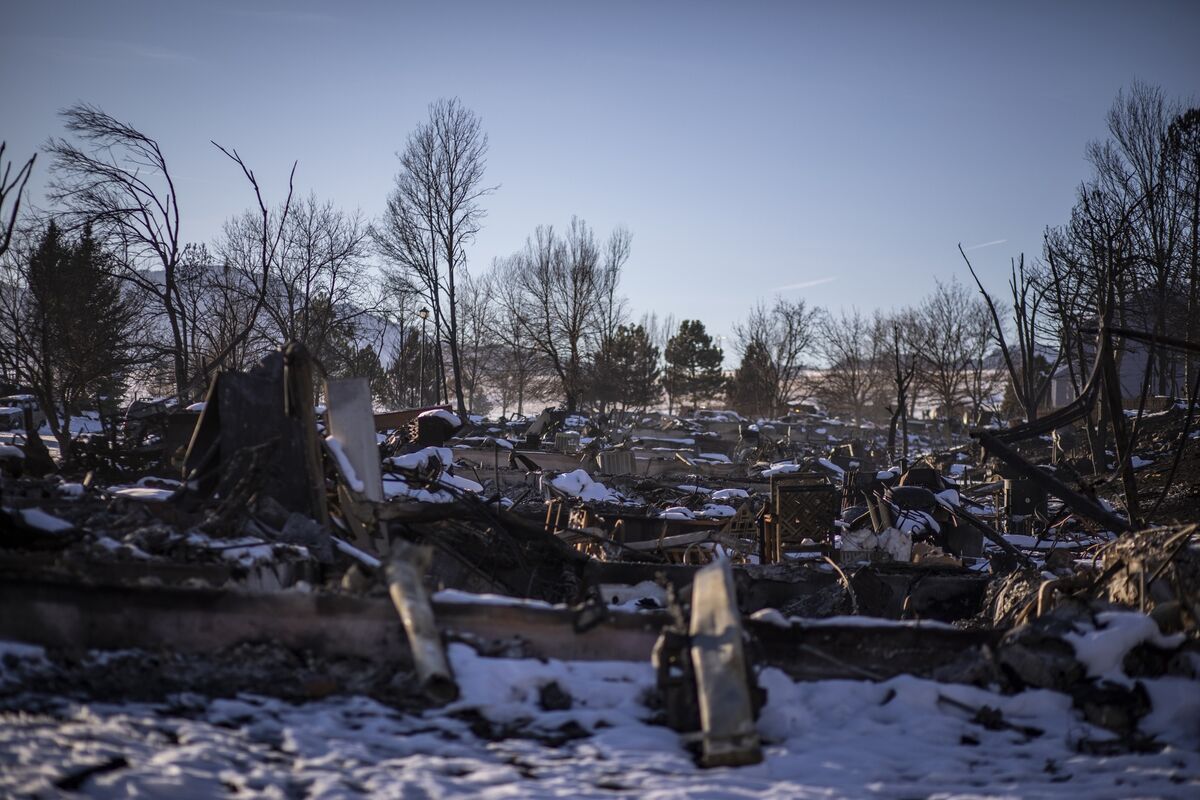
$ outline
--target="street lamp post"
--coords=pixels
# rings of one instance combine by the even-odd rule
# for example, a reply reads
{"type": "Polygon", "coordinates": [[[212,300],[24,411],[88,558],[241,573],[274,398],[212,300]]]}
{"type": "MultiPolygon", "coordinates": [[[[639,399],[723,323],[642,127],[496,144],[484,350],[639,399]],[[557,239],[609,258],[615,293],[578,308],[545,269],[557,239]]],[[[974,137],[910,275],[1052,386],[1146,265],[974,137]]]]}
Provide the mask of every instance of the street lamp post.
{"type": "Polygon", "coordinates": [[[417,314],[422,320],[422,325],[421,348],[419,358],[419,370],[420,376],[419,401],[418,405],[423,408],[426,404],[425,377],[424,363],[426,347],[426,323],[430,312],[425,306],[418,310],[417,314]]]}

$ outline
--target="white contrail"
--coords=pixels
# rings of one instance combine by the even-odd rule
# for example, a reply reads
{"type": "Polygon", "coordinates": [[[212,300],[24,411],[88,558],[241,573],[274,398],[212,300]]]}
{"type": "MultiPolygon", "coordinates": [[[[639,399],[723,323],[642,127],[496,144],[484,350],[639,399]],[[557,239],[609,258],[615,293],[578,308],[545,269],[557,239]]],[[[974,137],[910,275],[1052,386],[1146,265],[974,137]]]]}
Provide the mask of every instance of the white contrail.
{"type": "Polygon", "coordinates": [[[1005,243],[1009,240],[1005,239],[1001,239],[987,242],[967,247],[964,248],[964,252],[971,251],[997,245],[1005,243]]]}
{"type": "Polygon", "coordinates": [[[768,291],[784,291],[804,289],[830,283],[837,279],[831,276],[787,285],[776,287],[768,291]]]}

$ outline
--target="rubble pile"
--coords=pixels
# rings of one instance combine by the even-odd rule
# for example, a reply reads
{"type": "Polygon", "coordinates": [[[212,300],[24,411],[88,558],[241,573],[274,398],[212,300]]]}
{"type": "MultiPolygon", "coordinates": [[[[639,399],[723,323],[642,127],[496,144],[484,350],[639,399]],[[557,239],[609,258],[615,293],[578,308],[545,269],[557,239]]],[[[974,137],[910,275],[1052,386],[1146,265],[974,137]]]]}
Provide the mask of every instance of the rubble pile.
{"type": "MultiPolygon", "coordinates": [[[[22,643],[4,650],[0,707],[16,712],[41,697],[166,702],[183,692],[224,698],[248,692],[298,702],[362,694],[401,711],[454,706],[468,662],[521,659],[628,662],[653,669],[654,679],[629,700],[681,734],[701,766],[754,764],[771,754],[759,738],[781,680],[892,681],[904,675],[1013,697],[1040,690],[1064,696],[1089,731],[1072,743],[1079,753],[1145,753],[1173,746],[1162,716],[1200,683],[1200,539],[1187,519],[1133,533],[1115,482],[1090,481],[1026,442],[996,458],[969,444],[941,452],[918,430],[909,437],[907,461],[888,458],[886,433],[812,413],[752,422],[730,412],[617,419],[549,411],[533,419],[465,420],[441,407],[374,414],[360,381],[329,382],[327,408],[312,408],[303,351],[291,347],[248,374],[220,374],[203,405],[164,413],[151,431],[148,411],[112,434],[92,434],[75,462],[41,478],[28,474],[21,437],[1,449],[0,639],[22,643]]],[[[983,728],[1036,736],[1005,713],[946,689],[945,702],[983,728]]],[[[1150,471],[1174,455],[1163,434],[1152,433],[1138,452],[1150,471]]],[[[547,713],[572,707],[570,688],[543,682],[538,694],[547,713]]],[[[503,738],[540,727],[533,719],[497,721],[485,714],[489,735],[503,738]]]]}

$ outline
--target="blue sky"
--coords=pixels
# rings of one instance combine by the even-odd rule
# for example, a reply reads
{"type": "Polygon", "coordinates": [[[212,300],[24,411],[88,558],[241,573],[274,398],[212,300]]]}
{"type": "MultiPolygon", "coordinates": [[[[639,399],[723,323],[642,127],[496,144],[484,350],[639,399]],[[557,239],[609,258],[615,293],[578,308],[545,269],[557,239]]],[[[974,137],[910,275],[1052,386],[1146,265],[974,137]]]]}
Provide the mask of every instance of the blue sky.
{"type": "Polygon", "coordinates": [[[94,103],[159,139],[177,176],[186,239],[211,242],[224,219],[252,203],[248,187],[208,140],[238,148],[259,175],[271,199],[282,199],[290,162],[298,160],[297,187],[372,217],[381,212],[405,138],[437,96],[458,96],[481,116],[490,140],[488,181],[500,185],[470,256],[475,270],[517,249],[536,225],[583,217],[601,232],[622,223],[634,232],[633,253],[622,283],[635,311],[698,318],[724,336],[751,305],[779,294],[833,308],[886,308],[919,301],[936,277],[968,277],[954,246],[993,243],[970,253],[993,288],[1002,288],[1010,256],[1038,252],[1042,230],[1067,218],[1076,185],[1086,177],[1085,144],[1104,135],[1104,115],[1119,88],[1140,77],[1182,100],[1200,100],[1200,2],[924,3],[724,2],[561,3],[237,2],[69,2],[8,0],[0,11],[0,133],[14,153],[29,152],[62,129],[56,111],[79,100],[94,103]]]}

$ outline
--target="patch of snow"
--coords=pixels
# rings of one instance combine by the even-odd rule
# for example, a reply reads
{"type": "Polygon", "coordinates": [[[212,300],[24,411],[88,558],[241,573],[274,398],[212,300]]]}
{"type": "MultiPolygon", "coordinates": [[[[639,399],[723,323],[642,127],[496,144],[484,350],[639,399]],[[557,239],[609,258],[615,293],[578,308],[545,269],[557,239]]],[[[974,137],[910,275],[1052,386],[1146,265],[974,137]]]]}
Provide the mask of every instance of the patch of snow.
{"type": "Polygon", "coordinates": [[[352,490],[361,494],[366,489],[363,481],[359,479],[354,468],[344,450],[341,442],[335,436],[328,436],[325,440],[338,463],[341,472],[352,490]]]}
{"type": "Polygon", "coordinates": [[[551,480],[551,485],[560,491],[571,496],[580,498],[586,502],[622,502],[625,498],[619,493],[609,489],[603,484],[595,481],[585,469],[578,469],[571,472],[558,475],[551,480]]]}
{"type": "Polygon", "coordinates": [[[1096,614],[1096,621],[1101,626],[1079,633],[1069,633],[1062,637],[1074,646],[1077,659],[1087,667],[1089,676],[1126,684],[1130,682],[1123,672],[1123,661],[1130,650],[1143,643],[1149,643],[1160,648],[1171,649],[1178,647],[1184,640],[1184,634],[1163,635],[1154,620],[1145,614],[1129,611],[1106,611],[1096,614]]]}
{"type": "MultiPolygon", "coordinates": [[[[1200,772],[1200,752],[1173,746],[1155,754],[1089,755],[1078,747],[1079,740],[1112,738],[1083,719],[1067,695],[1041,690],[1005,695],[983,689],[902,676],[876,683],[856,680],[794,681],[779,669],[767,668],[758,676],[769,697],[757,726],[764,741],[762,765],[704,770],[696,766],[677,732],[651,723],[654,713],[641,702],[656,680],[650,663],[483,658],[456,642],[447,651],[463,695],[456,703],[418,713],[401,713],[362,696],[341,696],[300,704],[253,696],[205,700],[181,710],[169,704],[77,702],[68,698],[41,698],[39,705],[0,712],[0,795],[58,795],[53,780],[116,755],[126,759],[126,767],[89,777],[80,791],[98,797],[284,796],[279,787],[292,787],[310,797],[372,796],[470,798],[562,797],[735,798],[901,798],[1064,797],[1068,798],[1193,797],[1200,772]],[[963,709],[994,708],[1005,720],[1044,732],[1036,738],[981,726],[963,709]],[[481,737],[464,711],[498,727],[554,737],[552,745],[527,736],[481,737]],[[553,682],[571,697],[569,709],[543,710],[539,695],[553,682]],[[580,738],[560,737],[568,725],[580,738]]],[[[1168,702],[1184,686],[1160,687],[1168,702]]]]}
{"type": "Polygon", "coordinates": [[[443,589],[432,594],[432,600],[444,603],[472,604],[502,606],[515,606],[533,608],[556,608],[553,604],[540,600],[485,593],[474,593],[456,589],[443,589]]]}
{"type": "Polygon", "coordinates": [[[749,497],[749,491],[739,488],[732,488],[719,490],[712,493],[711,498],[715,500],[744,499],[749,497]]]}
{"type": "Polygon", "coordinates": [[[600,589],[600,595],[611,606],[636,610],[642,607],[638,605],[639,601],[652,600],[660,608],[665,608],[667,603],[666,590],[653,581],[645,580],[634,585],[620,584],[601,584],[600,589]]]}
{"type": "Polygon", "coordinates": [[[816,461],[823,467],[837,475],[840,476],[844,475],[844,469],[826,458],[820,458],[816,461]]]}
{"type": "Polygon", "coordinates": [[[712,503],[708,503],[698,512],[694,515],[699,518],[727,518],[736,515],[736,509],[729,505],[712,503]]]}
{"type": "Polygon", "coordinates": [[[430,457],[436,457],[443,468],[453,465],[453,453],[450,448],[429,446],[415,452],[392,457],[384,461],[400,469],[419,470],[428,469],[430,457]]]}
{"type": "Polygon", "coordinates": [[[153,502],[162,502],[167,500],[173,495],[173,491],[167,489],[138,486],[115,488],[111,490],[112,494],[119,496],[137,500],[153,502]]]}
{"type": "Polygon", "coordinates": [[[73,530],[75,526],[69,522],[46,512],[39,508],[26,508],[18,511],[25,525],[49,533],[60,533],[73,530]]]}
{"type": "Polygon", "coordinates": [[[432,409],[419,413],[417,418],[431,418],[435,417],[441,419],[454,428],[458,428],[462,426],[461,418],[455,414],[445,409],[432,409]]]}
{"type": "Polygon", "coordinates": [[[101,536],[96,539],[96,544],[116,554],[124,554],[140,560],[151,560],[152,556],[134,545],[119,541],[107,536],[101,536]]]}
{"type": "Polygon", "coordinates": [[[1200,750],[1200,685],[1197,681],[1175,676],[1166,676],[1160,678],[1140,681],[1150,696],[1152,710],[1140,723],[1141,730],[1178,747],[1184,747],[1194,752],[1200,750]]]}
{"type": "Polygon", "coordinates": [[[675,506],[664,509],[659,516],[661,519],[680,520],[691,520],[696,518],[691,510],[682,506],[675,506]]]}

